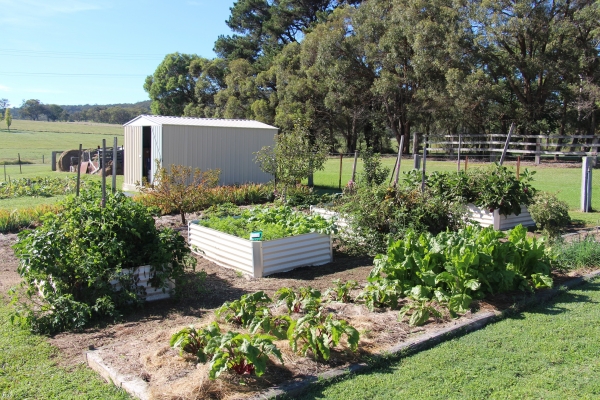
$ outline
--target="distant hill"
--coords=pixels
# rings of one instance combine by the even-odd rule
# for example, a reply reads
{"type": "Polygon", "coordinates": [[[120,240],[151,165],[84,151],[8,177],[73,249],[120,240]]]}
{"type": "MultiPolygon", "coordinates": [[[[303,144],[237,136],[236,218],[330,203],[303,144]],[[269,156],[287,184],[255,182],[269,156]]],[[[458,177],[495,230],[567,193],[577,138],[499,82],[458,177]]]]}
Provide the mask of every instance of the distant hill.
{"type": "Polygon", "coordinates": [[[90,122],[121,124],[127,122],[141,114],[150,114],[150,100],[133,103],[127,103],[100,105],[61,105],[45,104],[37,100],[29,100],[23,106],[12,110],[13,118],[18,119],[46,120],[51,121],[90,122]]]}
{"type": "Polygon", "coordinates": [[[75,113],[73,112],[83,111],[94,108],[103,108],[103,109],[116,107],[128,109],[134,108],[137,109],[145,109],[149,114],[150,110],[151,100],[147,100],[134,103],[121,103],[117,104],[97,105],[98,104],[92,105],[88,104],[84,105],[60,105],[61,108],[70,114],[75,113]]]}

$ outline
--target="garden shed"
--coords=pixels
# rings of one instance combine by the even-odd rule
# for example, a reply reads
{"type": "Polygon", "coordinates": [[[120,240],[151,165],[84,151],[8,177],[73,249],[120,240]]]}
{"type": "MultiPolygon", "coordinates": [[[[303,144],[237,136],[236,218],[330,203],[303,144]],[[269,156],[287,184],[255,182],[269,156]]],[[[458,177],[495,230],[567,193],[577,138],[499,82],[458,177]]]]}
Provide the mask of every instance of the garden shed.
{"type": "Polygon", "coordinates": [[[124,177],[123,190],[130,191],[136,190],[136,183],[142,181],[142,177],[146,177],[151,182],[156,170],[156,159],[162,166],[181,165],[207,170],[212,169],[221,169],[220,184],[225,185],[248,183],[246,182],[265,183],[272,179],[272,176],[262,171],[254,160],[256,152],[265,146],[274,146],[274,136],[278,132],[278,128],[256,121],[249,120],[215,119],[145,115],[141,115],[124,124],[124,177]]]}

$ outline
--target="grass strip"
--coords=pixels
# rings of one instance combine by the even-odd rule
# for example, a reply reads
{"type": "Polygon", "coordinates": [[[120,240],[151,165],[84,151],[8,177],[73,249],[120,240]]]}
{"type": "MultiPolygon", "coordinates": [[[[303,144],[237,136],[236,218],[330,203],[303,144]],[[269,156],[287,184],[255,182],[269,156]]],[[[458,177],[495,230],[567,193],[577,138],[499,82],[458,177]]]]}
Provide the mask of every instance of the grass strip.
{"type": "Polygon", "coordinates": [[[130,398],[125,392],[103,381],[92,371],[82,365],[69,369],[57,366],[54,359],[59,356],[58,350],[48,344],[43,337],[31,334],[27,331],[11,325],[9,319],[10,308],[4,304],[0,304],[0,398],[5,399],[126,399],[130,398]]]}
{"type": "Polygon", "coordinates": [[[563,292],[550,302],[538,305],[478,331],[439,345],[432,349],[404,358],[392,360],[366,372],[345,377],[335,382],[325,382],[314,386],[300,398],[309,399],[329,398],[334,399],[407,399],[418,398],[437,399],[542,398],[546,399],[581,398],[598,398],[600,394],[600,381],[596,378],[600,372],[600,351],[594,341],[600,334],[600,279],[597,278],[576,289],[563,292]]]}

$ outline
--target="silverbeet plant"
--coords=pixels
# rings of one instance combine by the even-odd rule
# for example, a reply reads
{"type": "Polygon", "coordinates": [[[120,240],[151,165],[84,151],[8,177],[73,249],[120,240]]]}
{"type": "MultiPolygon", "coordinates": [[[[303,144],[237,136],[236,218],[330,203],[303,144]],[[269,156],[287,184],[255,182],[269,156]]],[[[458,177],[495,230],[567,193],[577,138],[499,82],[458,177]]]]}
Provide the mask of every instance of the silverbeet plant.
{"type": "Polygon", "coordinates": [[[233,332],[222,333],[217,323],[213,323],[205,328],[197,329],[192,326],[183,329],[173,335],[170,342],[171,346],[180,350],[180,355],[187,353],[196,356],[199,362],[205,363],[210,359],[209,379],[215,379],[225,371],[232,371],[239,375],[255,375],[260,377],[265,373],[269,356],[273,356],[283,364],[281,353],[273,342],[275,337],[263,334],[248,334],[233,332]]]}
{"type": "Polygon", "coordinates": [[[288,337],[292,350],[306,356],[309,350],[316,359],[321,358],[324,360],[329,360],[331,353],[331,349],[339,344],[343,336],[345,336],[351,351],[356,351],[358,347],[359,337],[359,332],[344,320],[338,320],[334,319],[332,314],[325,315],[322,311],[309,313],[295,321],[293,321],[288,330],[288,337]]]}

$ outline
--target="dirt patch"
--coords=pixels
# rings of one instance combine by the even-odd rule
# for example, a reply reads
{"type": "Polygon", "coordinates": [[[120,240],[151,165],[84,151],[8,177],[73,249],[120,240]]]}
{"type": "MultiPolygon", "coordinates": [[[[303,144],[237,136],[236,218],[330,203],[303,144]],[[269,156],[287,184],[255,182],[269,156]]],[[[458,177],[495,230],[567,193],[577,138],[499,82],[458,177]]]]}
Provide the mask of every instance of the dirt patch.
{"type": "MultiPolygon", "coordinates": [[[[397,321],[397,311],[369,312],[363,305],[332,303],[327,305],[327,309],[357,328],[361,334],[360,351],[356,354],[341,350],[333,352],[330,360],[324,363],[294,354],[285,340],[275,342],[284,355],[284,366],[272,362],[263,378],[241,378],[231,375],[215,381],[207,380],[207,365],[197,364],[189,357],[180,357],[177,351],[169,347],[170,336],[183,327],[193,324],[199,328],[214,320],[213,310],[224,302],[236,299],[243,294],[262,290],[271,295],[281,287],[299,288],[309,286],[323,291],[332,286],[332,280],[357,280],[363,288],[372,266],[372,257],[347,257],[337,253],[332,263],[316,267],[307,267],[263,278],[251,278],[221,267],[198,256],[197,271],[187,271],[184,284],[179,286],[179,298],[152,303],[128,317],[121,323],[94,327],[80,333],[63,333],[47,339],[61,351],[56,361],[68,367],[83,363],[85,351],[102,348],[104,361],[124,375],[136,376],[148,382],[153,397],[168,399],[219,398],[239,398],[284,381],[300,379],[308,375],[314,375],[334,367],[342,367],[389,348],[393,345],[416,335],[441,329],[458,322],[450,319],[432,320],[426,326],[416,328],[397,321]]],[[[16,242],[16,234],[0,235],[0,293],[5,293],[20,281],[17,271],[18,262],[10,246],[16,242]]],[[[500,310],[509,308],[525,296],[522,292],[510,292],[474,303],[474,310],[500,310]]],[[[158,219],[157,225],[172,227],[186,236],[186,226],[181,226],[178,215],[158,219]]],[[[557,282],[582,273],[556,275],[557,282]]],[[[222,329],[239,330],[239,328],[220,323],[222,329]]],[[[469,313],[463,319],[471,318],[473,314],[469,313]]],[[[194,220],[196,214],[187,217],[194,220]]]]}

